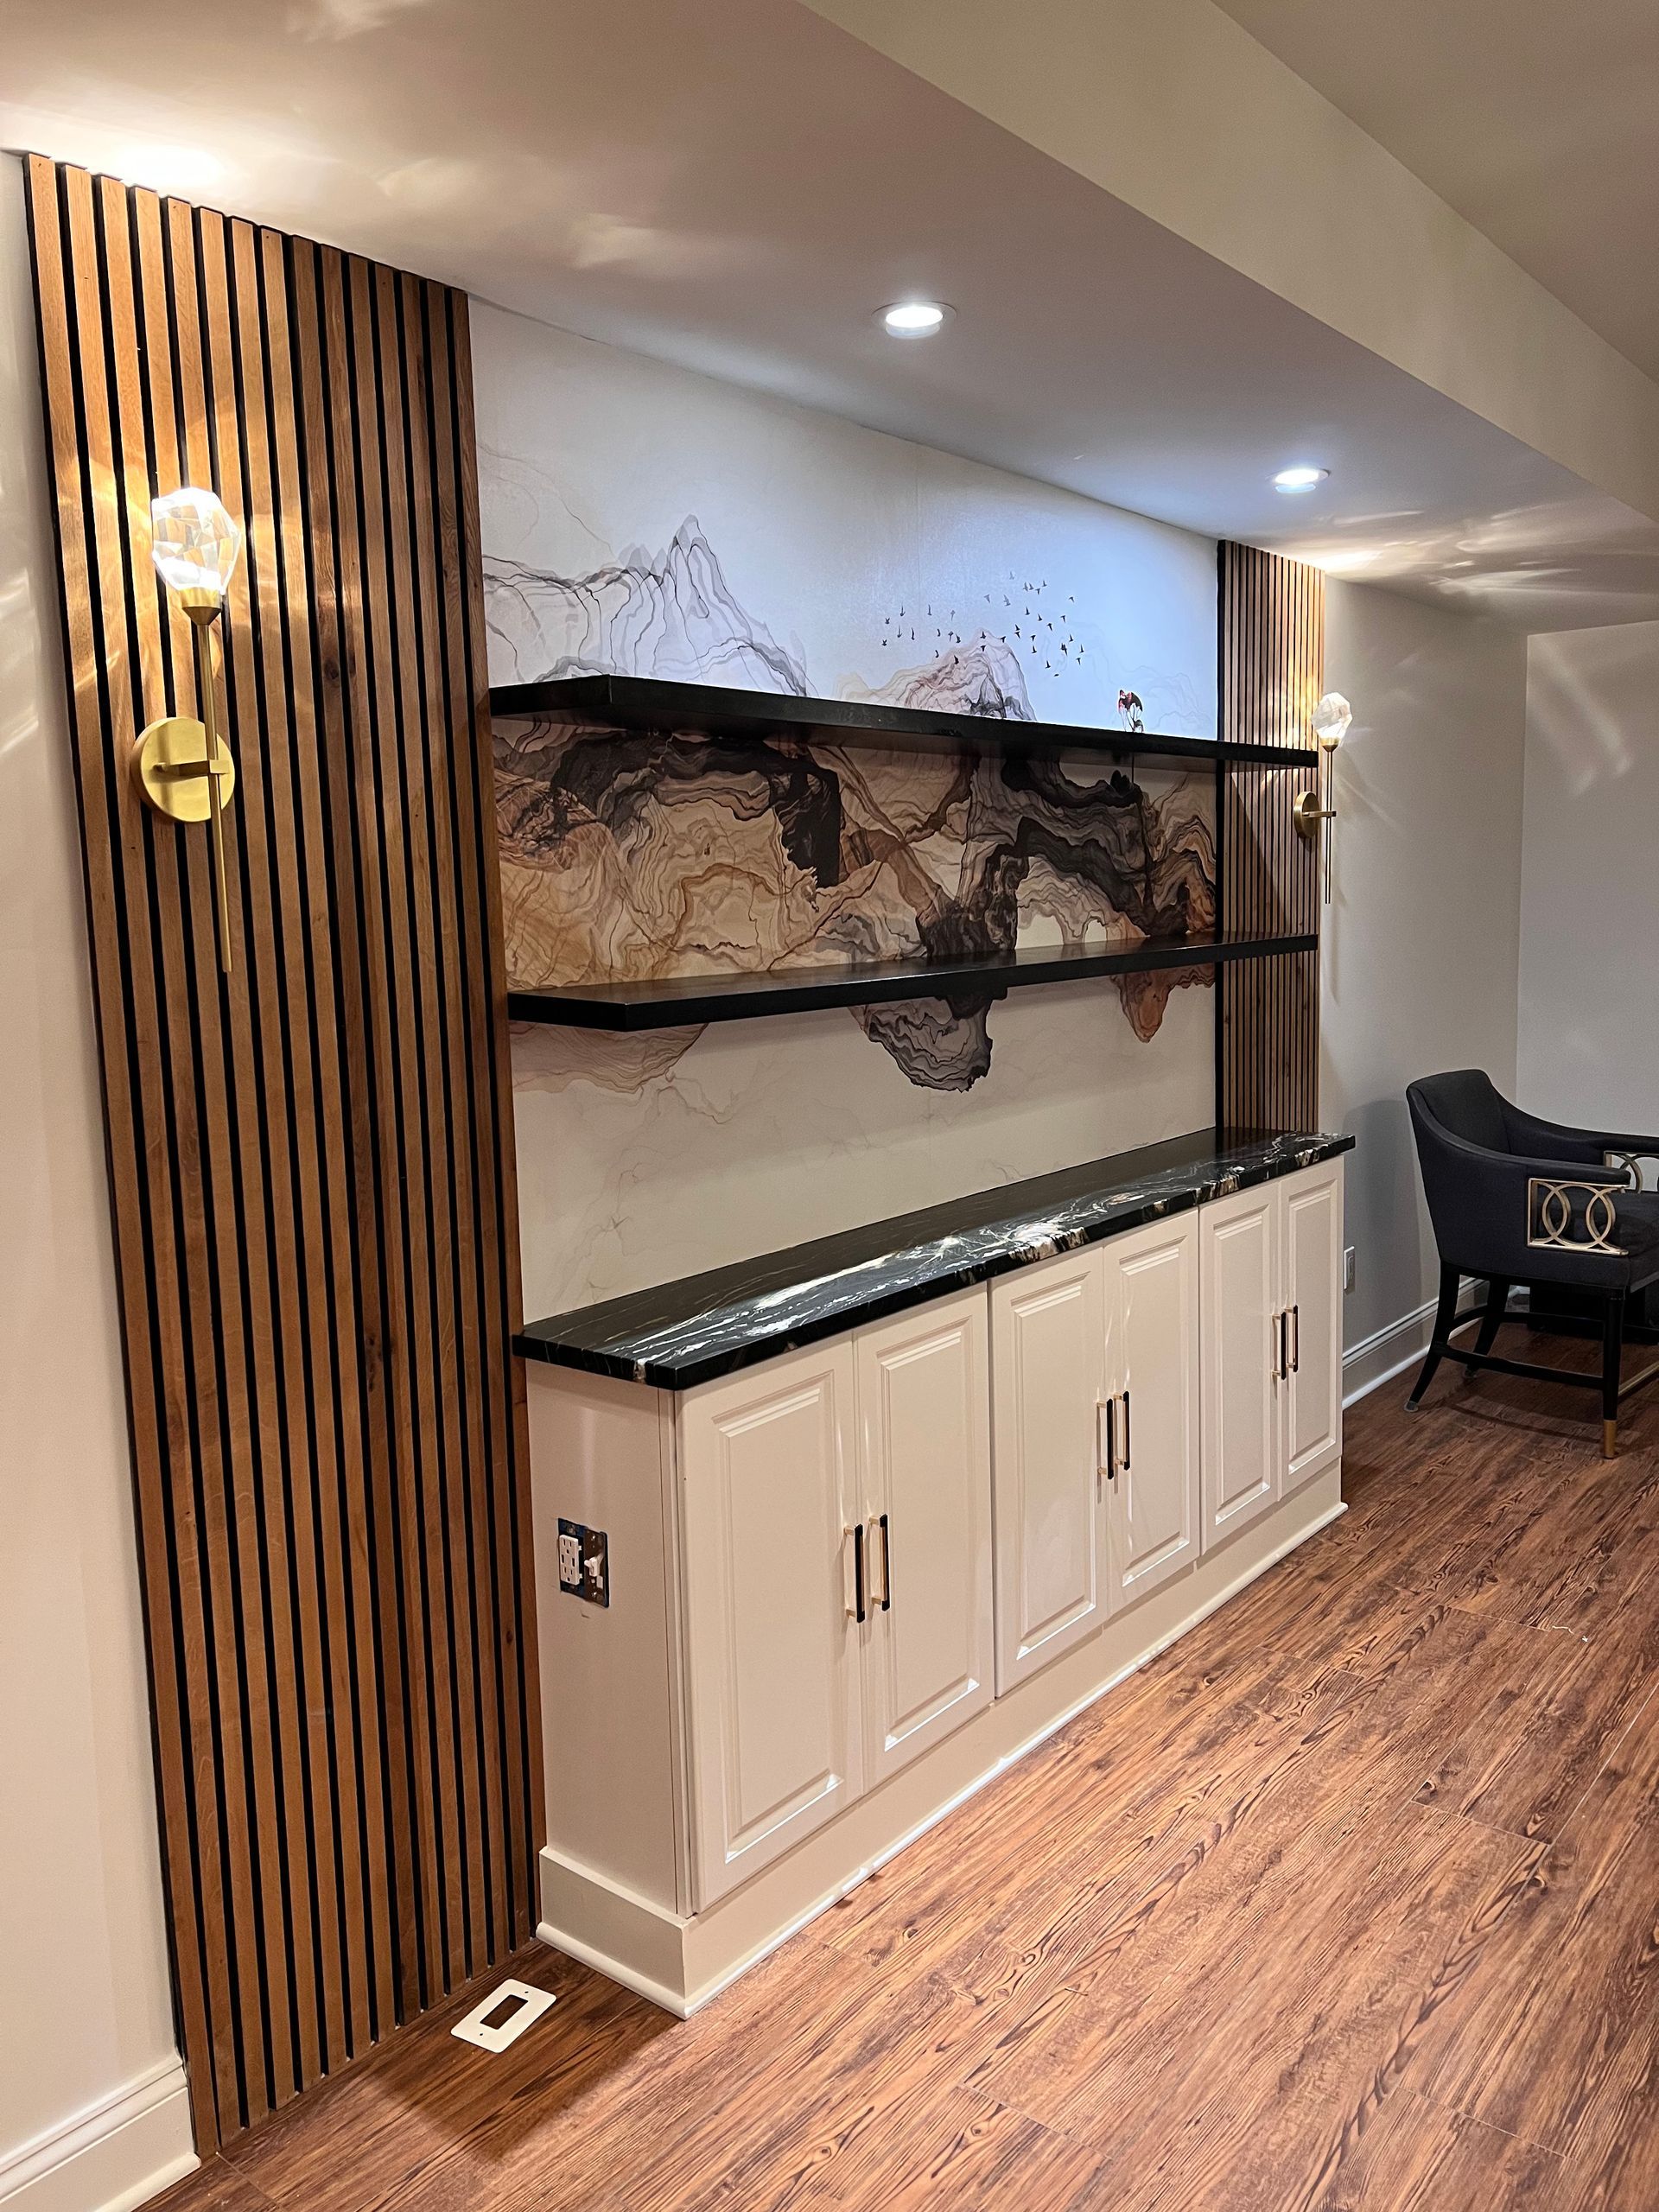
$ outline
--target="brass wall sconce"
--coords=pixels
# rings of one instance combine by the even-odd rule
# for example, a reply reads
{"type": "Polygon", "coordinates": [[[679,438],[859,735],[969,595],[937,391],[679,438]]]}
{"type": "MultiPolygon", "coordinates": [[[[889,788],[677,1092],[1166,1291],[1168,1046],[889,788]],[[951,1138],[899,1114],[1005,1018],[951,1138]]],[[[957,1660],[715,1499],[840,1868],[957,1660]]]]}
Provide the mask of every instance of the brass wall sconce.
{"type": "Polygon", "coordinates": [[[219,728],[210,630],[221,611],[242,546],[242,532],[214,493],[187,486],[152,501],[152,557],[162,578],[193,624],[200,719],[174,716],[156,721],[142,732],[134,751],[135,770],[144,799],[175,823],[211,823],[219,967],[228,974],[232,962],[222,815],[233,793],[236,770],[219,728]]]}
{"type": "Polygon", "coordinates": [[[1351,708],[1344,696],[1332,691],[1321,697],[1312,715],[1312,728],[1319,747],[1318,786],[1299,791],[1294,803],[1294,817],[1298,830],[1306,839],[1322,838],[1323,903],[1329,904],[1332,897],[1334,823],[1334,763],[1336,752],[1352,720],[1351,708]]]}

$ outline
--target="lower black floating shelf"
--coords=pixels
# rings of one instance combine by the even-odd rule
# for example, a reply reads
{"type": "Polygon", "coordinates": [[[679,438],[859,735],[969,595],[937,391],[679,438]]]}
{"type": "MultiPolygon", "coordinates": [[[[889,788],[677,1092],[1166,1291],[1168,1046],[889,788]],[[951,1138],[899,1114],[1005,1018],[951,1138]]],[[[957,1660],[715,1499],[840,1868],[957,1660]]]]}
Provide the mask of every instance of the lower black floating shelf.
{"type": "Polygon", "coordinates": [[[929,998],[982,1004],[1018,988],[1160,969],[1192,968],[1318,950],[1316,934],[1253,938],[1211,936],[1141,942],[1127,948],[1035,947],[944,963],[910,959],[810,969],[683,976],[654,981],[563,986],[509,991],[507,1013],[512,1020],[616,1031],[642,1031],[849,1006],[929,998]]]}

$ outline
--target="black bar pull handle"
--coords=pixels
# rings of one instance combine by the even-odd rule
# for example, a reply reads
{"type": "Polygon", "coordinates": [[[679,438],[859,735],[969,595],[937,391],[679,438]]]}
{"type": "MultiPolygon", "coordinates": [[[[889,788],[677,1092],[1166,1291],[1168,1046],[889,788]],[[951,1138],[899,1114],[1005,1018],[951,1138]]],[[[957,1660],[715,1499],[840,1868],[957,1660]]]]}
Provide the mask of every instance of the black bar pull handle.
{"type": "Polygon", "coordinates": [[[880,1605],[883,1611],[890,1610],[892,1599],[891,1542],[888,1514],[884,1511],[880,1516],[879,1523],[882,1542],[883,1591],[880,1605]]]}
{"type": "Polygon", "coordinates": [[[1103,1475],[1107,1480],[1115,1479],[1117,1471],[1116,1462],[1116,1400],[1115,1395],[1097,1403],[1096,1468],[1098,1477],[1103,1475]]]}
{"type": "Polygon", "coordinates": [[[1123,1419],[1123,1438],[1122,1471],[1128,1473],[1131,1471],[1132,1458],[1130,1390],[1126,1387],[1122,1393],[1123,1419]]]}
{"type": "Polygon", "coordinates": [[[1294,1304],[1290,1309],[1293,1326],[1293,1347],[1290,1365],[1291,1373],[1297,1373],[1300,1370],[1300,1304],[1294,1304]]]}
{"type": "Polygon", "coordinates": [[[865,1573],[865,1525],[861,1520],[854,1528],[855,1618],[857,1623],[863,1624],[867,1618],[865,1573]]]}

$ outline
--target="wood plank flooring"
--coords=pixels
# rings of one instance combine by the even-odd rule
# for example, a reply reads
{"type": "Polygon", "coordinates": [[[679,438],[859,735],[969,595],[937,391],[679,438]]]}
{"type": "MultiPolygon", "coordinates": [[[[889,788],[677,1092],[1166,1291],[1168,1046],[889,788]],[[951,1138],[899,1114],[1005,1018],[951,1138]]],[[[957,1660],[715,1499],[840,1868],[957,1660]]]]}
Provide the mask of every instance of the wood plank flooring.
{"type": "Polygon", "coordinates": [[[513,1968],[561,2000],[508,2054],[491,2059],[448,2037],[462,1996],[266,2124],[165,2200],[171,2212],[865,2212],[1006,2205],[1022,2212],[1651,2212],[1659,2193],[1659,1391],[1626,1415],[1623,1457],[1608,1465],[1577,1396],[1486,1376],[1441,1381],[1414,1420],[1392,1383],[1349,1417],[1345,1516],[951,1817],[690,2023],[677,2023],[572,1962],[533,1948],[513,1968]]]}

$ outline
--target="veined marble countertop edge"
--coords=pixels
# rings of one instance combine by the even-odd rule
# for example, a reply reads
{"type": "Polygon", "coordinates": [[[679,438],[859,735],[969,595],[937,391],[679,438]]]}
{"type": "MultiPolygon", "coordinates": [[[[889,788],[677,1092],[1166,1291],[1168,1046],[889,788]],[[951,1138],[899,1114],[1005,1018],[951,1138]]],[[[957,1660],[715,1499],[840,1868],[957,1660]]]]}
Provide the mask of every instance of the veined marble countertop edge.
{"type": "MultiPolygon", "coordinates": [[[[1353,1148],[1351,1135],[1309,1131],[1227,1146],[1121,1182],[1110,1179],[1111,1159],[968,1196],[895,1221],[893,1225],[1008,1197],[1007,1211],[976,1225],[870,1251],[841,1267],[816,1270],[688,1311],[673,1312],[676,1292],[711,1280],[782,1268],[789,1253],[774,1253],[530,1324],[514,1341],[514,1351],[531,1362],[671,1391],[685,1390],[973,1286],[1291,1173],[1353,1148]],[[1028,1211],[1019,1204],[1020,1192],[1096,1169],[1102,1181],[1051,1207],[1028,1211]],[[671,1309],[634,1327],[606,1328],[607,1314],[655,1302],[671,1309]]],[[[1205,1137],[1198,1133],[1121,1156],[1125,1162],[1205,1137]]],[[[846,1237],[879,1239],[884,1223],[845,1231],[846,1237]]],[[[808,1253],[839,1240],[814,1239],[800,1249],[808,1253]]]]}

